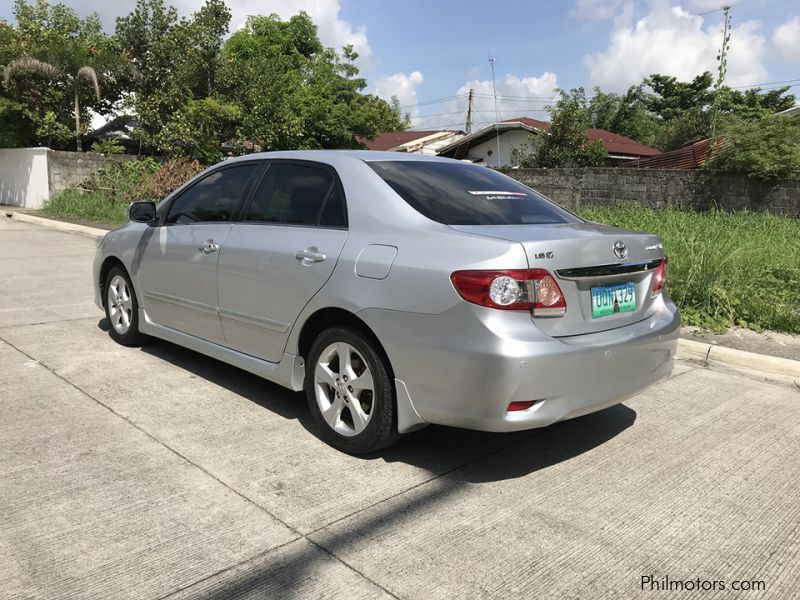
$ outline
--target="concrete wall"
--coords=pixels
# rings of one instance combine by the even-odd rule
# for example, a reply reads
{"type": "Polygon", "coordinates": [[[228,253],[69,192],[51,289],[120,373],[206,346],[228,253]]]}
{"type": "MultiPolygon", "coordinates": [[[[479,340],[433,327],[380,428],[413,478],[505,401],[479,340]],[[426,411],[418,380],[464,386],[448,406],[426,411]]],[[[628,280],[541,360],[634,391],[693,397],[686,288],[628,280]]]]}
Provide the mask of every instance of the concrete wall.
{"type": "Polygon", "coordinates": [[[674,207],[703,210],[716,206],[724,210],[738,210],[767,211],[775,214],[800,218],[800,181],[788,181],[764,182],[737,175],[712,174],[702,171],[686,171],[621,168],[591,168],[587,169],[508,169],[503,172],[533,188],[568,208],[577,210],[584,206],[601,206],[622,203],[633,203],[652,208],[674,207]]]}
{"type": "Polygon", "coordinates": [[[111,154],[107,155],[88,152],[84,153],[48,150],[48,174],[50,194],[55,195],[67,188],[77,186],[110,161],[123,162],[137,160],[137,157],[130,155],[117,155],[111,154]]]}
{"type": "Polygon", "coordinates": [[[48,171],[47,148],[20,148],[16,149],[0,149],[0,204],[30,208],[40,208],[49,197],[48,171]]]}
{"type": "Polygon", "coordinates": [[[84,153],[55,151],[44,148],[20,148],[18,149],[0,149],[0,205],[8,205],[34,209],[41,208],[45,201],[68,187],[75,187],[110,161],[136,161],[136,157],[128,155],[105,155],[93,153],[84,153]]]}

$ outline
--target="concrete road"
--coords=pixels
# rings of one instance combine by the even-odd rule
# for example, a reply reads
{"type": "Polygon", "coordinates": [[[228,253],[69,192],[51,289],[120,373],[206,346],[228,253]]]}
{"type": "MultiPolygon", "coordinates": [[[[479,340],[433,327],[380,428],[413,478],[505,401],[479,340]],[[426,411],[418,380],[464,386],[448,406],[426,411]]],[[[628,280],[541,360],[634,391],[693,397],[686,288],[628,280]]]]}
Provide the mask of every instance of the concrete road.
{"type": "Polygon", "coordinates": [[[332,450],[315,438],[303,397],[192,352],[158,341],[136,350],[114,345],[92,300],[90,273],[94,239],[2,219],[0,231],[0,598],[420,598],[618,598],[622,597],[797,598],[800,590],[800,391],[679,363],[673,377],[648,392],[605,411],[537,431],[499,436],[430,426],[374,457],[354,459],[332,450]],[[643,576],[660,586],[680,583],[684,591],[659,592],[643,576]],[[766,589],[742,593],[731,589],[738,586],[766,589]]]}

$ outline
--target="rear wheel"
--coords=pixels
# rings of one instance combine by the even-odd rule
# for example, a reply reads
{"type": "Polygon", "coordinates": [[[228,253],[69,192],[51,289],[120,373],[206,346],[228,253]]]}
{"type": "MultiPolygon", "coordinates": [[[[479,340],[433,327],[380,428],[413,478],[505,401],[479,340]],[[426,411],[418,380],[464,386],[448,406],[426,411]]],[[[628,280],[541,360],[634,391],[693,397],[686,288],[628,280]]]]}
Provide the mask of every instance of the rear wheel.
{"type": "Polygon", "coordinates": [[[305,390],[312,415],[321,432],[321,437],[333,447],[350,454],[362,454],[375,451],[391,444],[398,438],[394,415],[396,406],[394,389],[387,365],[370,340],[357,331],[343,328],[332,328],[321,333],[312,345],[308,359],[305,382],[305,390]]]}
{"type": "Polygon", "coordinates": [[[121,267],[113,267],[107,275],[104,288],[106,316],[110,326],[110,336],[118,343],[128,346],[138,346],[145,340],[145,336],[138,331],[138,304],[132,284],[126,272],[121,267]]]}

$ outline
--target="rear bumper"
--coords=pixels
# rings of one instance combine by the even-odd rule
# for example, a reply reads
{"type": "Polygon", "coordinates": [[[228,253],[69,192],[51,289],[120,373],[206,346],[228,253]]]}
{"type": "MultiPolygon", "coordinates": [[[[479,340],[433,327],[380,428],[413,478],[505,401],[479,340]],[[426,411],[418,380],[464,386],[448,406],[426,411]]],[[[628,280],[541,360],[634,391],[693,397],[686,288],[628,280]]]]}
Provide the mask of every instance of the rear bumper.
{"type": "Polygon", "coordinates": [[[655,314],[643,321],[609,331],[565,338],[552,338],[543,334],[531,323],[529,314],[497,311],[463,303],[441,315],[425,315],[370,309],[359,313],[377,334],[384,345],[398,379],[404,382],[414,409],[425,422],[493,432],[512,431],[546,426],[558,421],[603,409],[637,393],[671,374],[680,328],[679,312],[667,296],[657,299],[655,314]],[[507,412],[508,402],[536,400],[532,407],[524,411],[507,412]]]}

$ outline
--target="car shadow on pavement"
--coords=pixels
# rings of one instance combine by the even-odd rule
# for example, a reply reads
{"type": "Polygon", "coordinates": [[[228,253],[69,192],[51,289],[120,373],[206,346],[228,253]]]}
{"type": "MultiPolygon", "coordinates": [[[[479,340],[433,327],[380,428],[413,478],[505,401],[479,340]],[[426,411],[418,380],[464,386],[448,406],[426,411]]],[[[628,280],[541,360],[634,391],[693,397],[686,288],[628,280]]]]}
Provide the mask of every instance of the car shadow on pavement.
{"type": "MultiPolygon", "coordinates": [[[[268,552],[175,592],[174,598],[203,598],[215,600],[238,600],[253,598],[301,596],[328,576],[325,569],[334,559],[359,567],[359,553],[386,544],[389,553],[393,534],[433,514],[447,515],[448,506],[467,501],[475,485],[524,477],[587,453],[616,437],[636,421],[636,411],[619,404],[602,411],[537,430],[497,434],[434,426],[403,436],[397,444],[382,451],[359,458],[366,461],[402,462],[428,471],[432,475],[423,484],[358,511],[357,518],[344,517],[296,540],[278,552],[268,552]]],[[[303,394],[290,391],[239,369],[171,343],[154,340],[142,347],[142,351],[201,377],[287,419],[296,419],[312,434],[316,434],[303,394]]],[[[531,493],[536,493],[537,480],[531,479],[531,493]]],[[[584,493],[589,497],[593,492],[587,488],[584,493]]],[[[101,320],[100,329],[108,329],[101,320]]]]}

